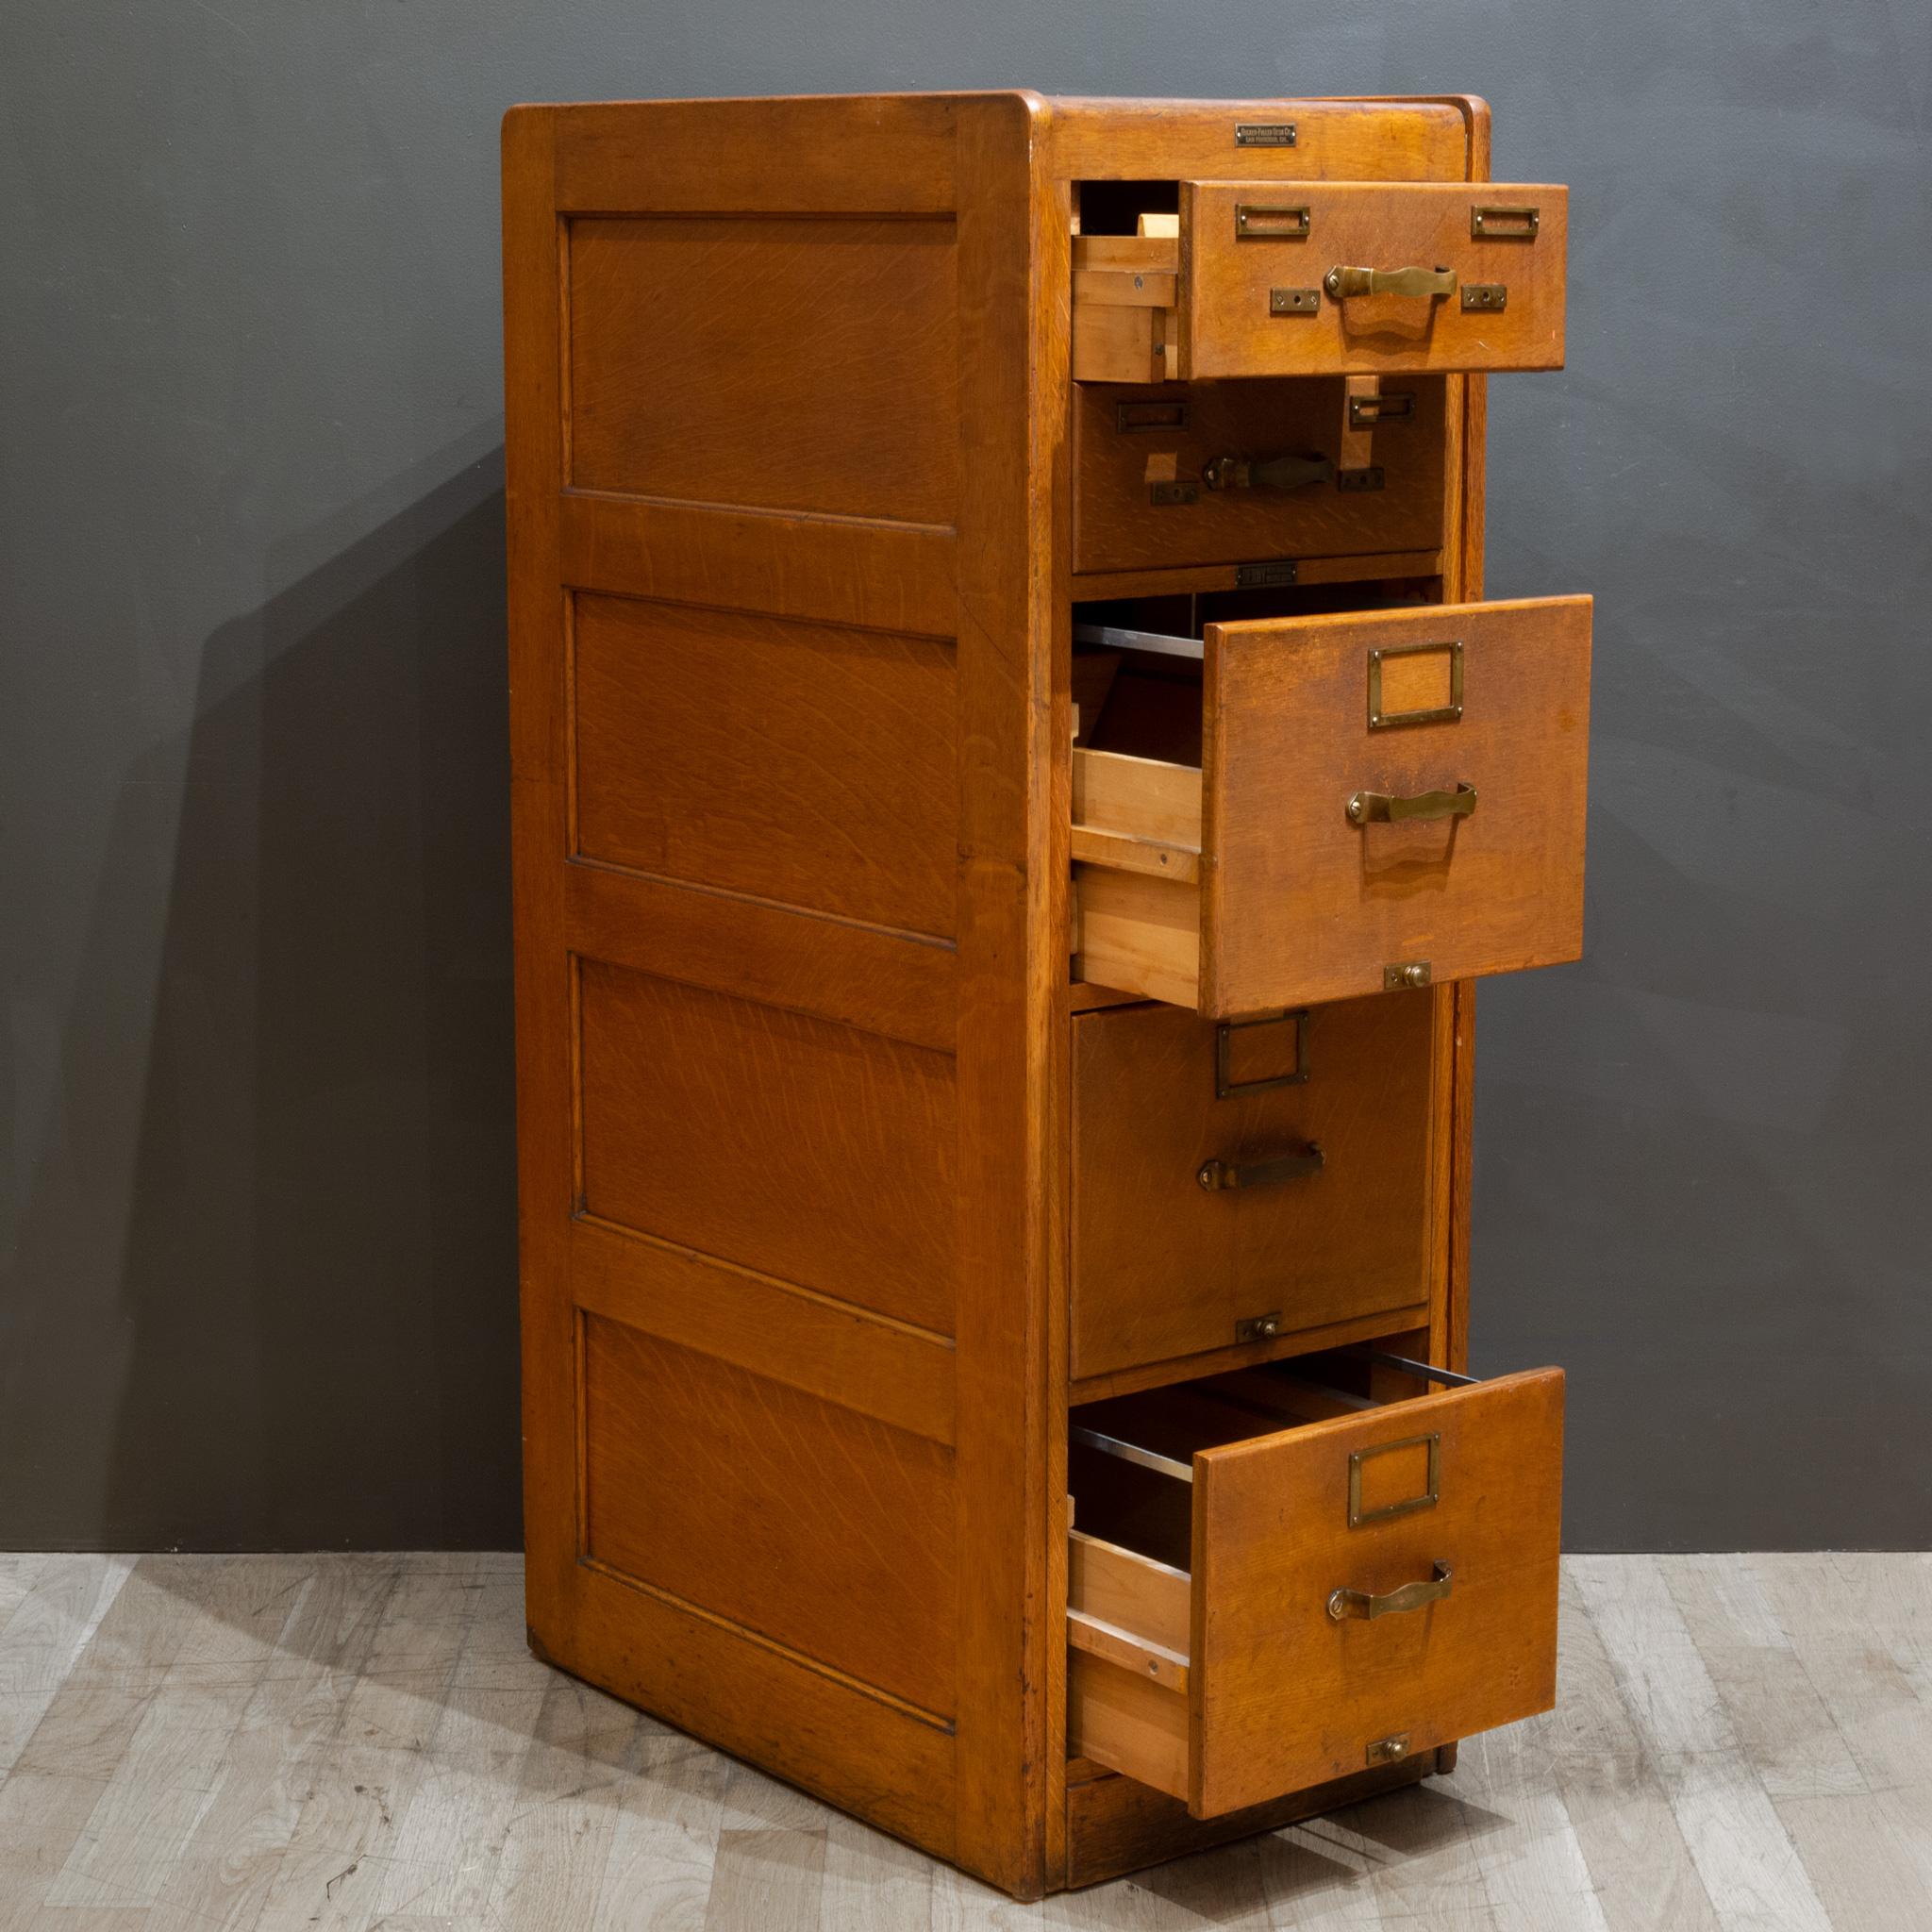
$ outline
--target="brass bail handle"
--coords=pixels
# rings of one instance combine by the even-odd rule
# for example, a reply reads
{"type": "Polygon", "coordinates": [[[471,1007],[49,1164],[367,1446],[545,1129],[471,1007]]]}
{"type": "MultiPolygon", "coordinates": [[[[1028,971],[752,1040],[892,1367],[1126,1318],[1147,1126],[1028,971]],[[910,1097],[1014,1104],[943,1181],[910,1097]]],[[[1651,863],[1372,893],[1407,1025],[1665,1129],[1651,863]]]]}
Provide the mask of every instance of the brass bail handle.
{"type": "Polygon", "coordinates": [[[1370,791],[1357,791],[1348,802],[1345,814],[1351,824],[1359,826],[1372,823],[1420,822],[1473,815],[1477,804],[1476,787],[1459,782],[1453,791],[1433,791],[1406,797],[1370,791]]]}
{"type": "Polygon", "coordinates": [[[1407,1612],[1450,1596],[1452,1573],[1449,1564],[1439,1561],[1434,1564],[1431,1579],[1407,1583],[1391,1591],[1379,1595],[1349,1588],[1338,1588],[1330,1593],[1326,1605],[1328,1617],[1338,1622],[1352,1618],[1372,1622],[1386,1615],[1407,1612]]]}
{"type": "Polygon", "coordinates": [[[1324,283],[1331,298],[1383,294],[1429,299],[1446,296],[1454,292],[1457,283],[1455,270],[1440,266],[1432,270],[1417,266],[1390,269],[1338,265],[1330,269],[1324,283]]]}
{"type": "Polygon", "coordinates": [[[1334,479],[1334,465],[1329,459],[1317,456],[1284,456],[1254,462],[1229,454],[1212,459],[1202,469],[1203,481],[1209,490],[1250,489],[1291,490],[1334,479]]]}

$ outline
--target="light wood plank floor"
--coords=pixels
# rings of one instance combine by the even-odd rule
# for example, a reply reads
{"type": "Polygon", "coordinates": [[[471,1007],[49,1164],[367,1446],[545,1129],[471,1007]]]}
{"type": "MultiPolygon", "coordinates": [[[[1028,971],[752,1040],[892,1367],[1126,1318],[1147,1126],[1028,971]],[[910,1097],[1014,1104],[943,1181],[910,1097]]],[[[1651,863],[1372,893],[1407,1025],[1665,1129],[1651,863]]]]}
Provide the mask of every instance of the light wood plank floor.
{"type": "Polygon", "coordinates": [[[1217,1926],[1537,1932],[1833,1927],[1932,1932],[1932,1556],[1584,1557],[1566,1564],[1560,1706],[1553,1716],[1466,1742],[1454,1777],[1105,1888],[1023,1908],[533,1661],[524,1648],[517,1557],[0,1556],[0,1930],[358,1927],[746,1928],[746,1932],[1005,1932],[1032,1924],[1139,1932],[1217,1926]]]}

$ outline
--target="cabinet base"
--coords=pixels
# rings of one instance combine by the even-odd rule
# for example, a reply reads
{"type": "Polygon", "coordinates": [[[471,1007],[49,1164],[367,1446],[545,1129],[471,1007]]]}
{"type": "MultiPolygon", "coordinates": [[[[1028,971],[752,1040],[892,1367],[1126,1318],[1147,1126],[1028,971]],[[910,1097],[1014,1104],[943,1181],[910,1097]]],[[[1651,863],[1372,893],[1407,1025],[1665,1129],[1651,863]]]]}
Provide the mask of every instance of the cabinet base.
{"type": "Polygon", "coordinates": [[[1184,1803],[1080,1758],[1069,1764],[1067,1776],[1066,1889],[1077,1890],[1240,1838],[1269,1831],[1412,1784],[1454,1767],[1457,1747],[1453,1743],[1410,1761],[1361,1773],[1210,1820],[1193,1819],[1184,1803]]]}

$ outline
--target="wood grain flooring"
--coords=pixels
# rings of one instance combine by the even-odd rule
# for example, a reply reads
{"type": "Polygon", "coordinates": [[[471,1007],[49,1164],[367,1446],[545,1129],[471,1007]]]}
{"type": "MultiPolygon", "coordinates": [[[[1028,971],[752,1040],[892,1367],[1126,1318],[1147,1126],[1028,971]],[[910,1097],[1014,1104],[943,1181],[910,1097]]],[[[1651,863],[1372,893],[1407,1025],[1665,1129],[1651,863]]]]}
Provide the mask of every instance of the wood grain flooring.
{"type": "Polygon", "coordinates": [[[1932,1555],[1574,1557],[1565,1563],[1559,1705],[1550,1717],[1468,1740],[1454,1776],[1093,1890],[1024,1907],[533,1661],[524,1648],[520,1558],[495,1556],[200,1557],[0,1556],[0,1932],[193,1932],[193,1928],[565,1928],[773,1932],[1008,1932],[1032,1925],[1127,1932],[1209,1927],[1411,1928],[1411,1932],[1767,1932],[1828,1927],[1925,1932],[1932,1927],[1932,1555]]]}

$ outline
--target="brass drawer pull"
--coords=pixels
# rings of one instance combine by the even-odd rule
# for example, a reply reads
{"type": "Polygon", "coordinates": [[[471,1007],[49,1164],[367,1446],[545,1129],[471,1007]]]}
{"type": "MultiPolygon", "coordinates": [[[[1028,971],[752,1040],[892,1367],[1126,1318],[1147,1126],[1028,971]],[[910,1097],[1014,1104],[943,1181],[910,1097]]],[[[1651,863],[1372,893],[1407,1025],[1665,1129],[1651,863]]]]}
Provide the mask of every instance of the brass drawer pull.
{"type": "Polygon", "coordinates": [[[1329,1617],[1338,1622],[1352,1618],[1374,1621],[1386,1615],[1411,1611],[1436,1601],[1450,1597],[1452,1570],[1446,1563],[1435,1562],[1431,1580],[1411,1582],[1381,1595],[1347,1588],[1337,1589],[1328,1596],[1326,1607],[1329,1617]]]}
{"type": "Polygon", "coordinates": [[[1237,489],[1291,490],[1332,480],[1335,475],[1333,463],[1325,458],[1311,456],[1287,456],[1253,462],[1229,454],[1214,458],[1202,469],[1203,481],[1211,491],[1237,489]]]}
{"type": "Polygon", "coordinates": [[[1434,791],[1406,797],[1367,791],[1356,792],[1347,803],[1346,815],[1351,823],[1358,826],[1372,823],[1434,820],[1473,815],[1477,804],[1476,787],[1459,782],[1454,791],[1434,791]]]}
{"type": "Polygon", "coordinates": [[[1382,269],[1337,265],[1330,269],[1324,283],[1330,296],[1339,300],[1353,296],[1389,294],[1407,297],[1432,298],[1453,294],[1457,282],[1455,270],[1439,266],[1432,270],[1414,266],[1396,269],[1382,269]]]}
{"type": "Polygon", "coordinates": [[[1205,1161],[1197,1173],[1198,1185],[1208,1191],[1272,1185],[1320,1174],[1325,1162],[1321,1146],[1311,1143],[1294,1153],[1255,1162],[1232,1163],[1214,1158],[1205,1161]]]}

